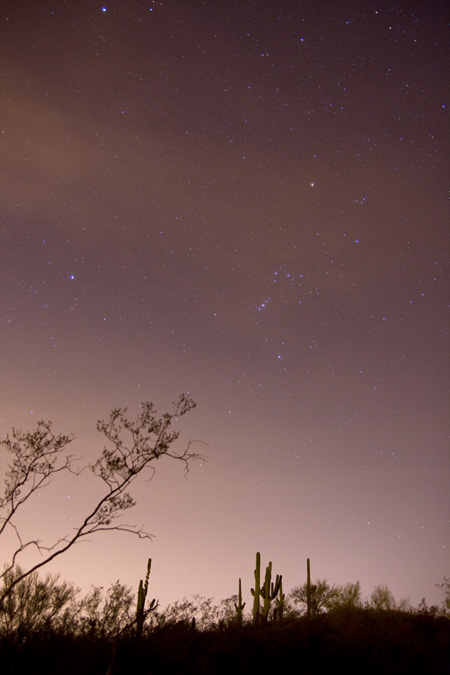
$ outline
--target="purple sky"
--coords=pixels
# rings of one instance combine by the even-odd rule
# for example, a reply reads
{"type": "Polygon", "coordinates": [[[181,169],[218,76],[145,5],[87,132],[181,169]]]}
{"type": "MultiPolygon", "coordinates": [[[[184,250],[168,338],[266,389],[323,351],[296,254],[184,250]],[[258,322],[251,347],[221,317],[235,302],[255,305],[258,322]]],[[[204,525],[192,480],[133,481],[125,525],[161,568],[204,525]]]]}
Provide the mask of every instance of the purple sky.
{"type": "MultiPolygon", "coordinates": [[[[448,29],[448,2],[188,0],[110,2],[9,0],[1,6],[1,305],[1,436],[14,426],[31,430],[41,418],[53,420],[55,430],[77,435],[72,452],[93,462],[103,446],[94,424],[115,406],[127,406],[134,417],[142,400],[151,400],[163,413],[181,392],[189,392],[199,405],[181,424],[182,437],[206,441],[207,462],[193,465],[187,481],[177,463],[161,463],[154,481],[136,483],[137,508],[126,518],[157,535],[153,543],[107,534],[76,548],[53,568],[85,589],[119,580],[135,587],[152,556],[151,593],[164,604],[196,593],[221,599],[236,593],[239,576],[249,603],[256,551],[282,575],[286,591],[305,581],[307,556],[314,576],[338,583],[360,580],[365,597],[380,583],[387,584],[398,599],[440,601],[437,584],[449,573],[449,436],[448,29]]],[[[85,473],[75,482],[54,482],[27,511],[24,526],[31,536],[56,537],[69,531],[102,487],[85,473]]]]}

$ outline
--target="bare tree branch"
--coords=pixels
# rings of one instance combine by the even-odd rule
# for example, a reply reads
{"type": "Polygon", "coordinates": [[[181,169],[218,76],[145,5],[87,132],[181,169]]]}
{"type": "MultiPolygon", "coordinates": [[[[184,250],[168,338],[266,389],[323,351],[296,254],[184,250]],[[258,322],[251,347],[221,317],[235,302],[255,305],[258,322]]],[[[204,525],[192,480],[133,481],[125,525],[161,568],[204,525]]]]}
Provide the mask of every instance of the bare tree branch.
{"type": "Polygon", "coordinates": [[[4,492],[0,502],[0,538],[8,527],[13,528],[19,544],[0,577],[4,585],[0,590],[0,605],[21,581],[65,552],[75,544],[99,532],[110,531],[121,531],[134,534],[140,538],[153,537],[141,528],[119,522],[125,512],[136,505],[129,489],[136,478],[149,470],[151,479],[155,472],[154,462],[164,456],[181,461],[187,474],[191,460],[204,459],[203,456],[192,451],[192,441],[179,453],[170,451],[180,432],[172,429],[173,422],[193,409],[196,405],[189,396],[181,395],[175,405],[174,411],[158,417],[153,404],[149,402],[142,403],[136,421],[130,421],[126,416],[127,408],[114,408],[107,420],[98,420],[97,430],[105,436],[107,443],[97,461],[81,469],[75,469],[73,456],[64,454],[68,444],[74,439],[70,436],[53,434],[50,422],[39,421],[36,431],[24,433],[15,429],[2,443],[13,456],[4,478],[4,492]],[[31,500],[36,491],[45,489],[59,473],[68,472],[78,476],[87,467],[104,485],[104,493],[76,528],[49,546],[36,539],[24,542],[14,519],[21,507],[31,500]],[[27,548],[35,546],[43,558],[18,575],[7,575],[17,564],[20,556],[27,548]]]}

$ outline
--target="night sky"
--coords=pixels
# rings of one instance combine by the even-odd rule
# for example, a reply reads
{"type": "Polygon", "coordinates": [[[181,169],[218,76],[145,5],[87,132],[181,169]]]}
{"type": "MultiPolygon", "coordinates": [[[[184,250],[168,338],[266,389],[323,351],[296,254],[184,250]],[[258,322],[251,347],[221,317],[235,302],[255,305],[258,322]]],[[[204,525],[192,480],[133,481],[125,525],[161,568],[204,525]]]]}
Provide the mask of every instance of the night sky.
{"type": "MultiPolygon", "coordinates": [[[[286,592],[305,580],[308,556],[313,577],[340,583],[360,580],[365,597],[380,583],[388,585],[398,599],[440,601],[437,583],[450,574],[449,507],[449,283],[448,2],[351,0],[175,0],[151,1],[12,0],[1,3],[1,176],[1,436],[15,427],[32,430],[39,419],[52,419],[56,431],[76,434],[71,453],[93,462],[104,445],[95,423],[115,406],[126,406],[133,418],[141,401],[151,400],[162,414],[182,392],[190,392],[198,407],[180,421],[180,448],[191,438],[206,442],[196,448],[208,461],[194,464],[186,480],[180,463],[161,461],[154,481],[136,483],[137,506],[126,518],[156,535],[152,543],[124,535],[104,535],[80,545],[51,568],[85,589],[119,580],[135,588],[150,556],[154,560],[149,593],[165,604],[196,593],[219,600],[235,594],[240,576],[249,607],[256,551],[282,575],[286,592]]],[[[68,532],[102,488],[85,472],[75,481],[59,480],[40,495],[22,523],[29,536],[56,537],[68,532]]]]}

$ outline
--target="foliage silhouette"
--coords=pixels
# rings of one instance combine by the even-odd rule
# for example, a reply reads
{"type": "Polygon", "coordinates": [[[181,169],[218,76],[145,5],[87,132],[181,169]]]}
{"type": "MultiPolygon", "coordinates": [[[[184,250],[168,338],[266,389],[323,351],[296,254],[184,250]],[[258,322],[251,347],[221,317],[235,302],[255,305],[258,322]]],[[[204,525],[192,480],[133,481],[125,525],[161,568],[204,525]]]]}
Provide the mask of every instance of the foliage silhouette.
{"type": "Polygon", "coordinates": [[[436,585],[441,591],[444,596],[443,603],[443,607],[444,613],[448,616],[450,616],[450,578],[445,576],[442,582],[436,585]]]}
{"type": "MultiPolygon", "coordinates": [[[[27,604],[29,598],[38,597],[41,587],[60,588],[59,613],[47,614],[48,620],[17,622],[8,628],[0,619],[0,659],[3,675],[14,675],[18,673],[56,675],[87,675],[110,672],[120,675],[131,672],[150,673],[211,673],[218,674],[296,670],[307,675],[344,671],[348,674],[385,675],[447,674],[450,655],[450,620],[445,615],[445,605],[435,614],[420,608],[408,612],[370,607],[368,601],[358,608],[353,605],[361,603],[359,583],[332,587],[341,598],[329,611],[294,617],[286,612],[284,619],[254,625],[250,615],[239,627],[236,616],[237,595],[229,598],[216,607],[211,599],[198,596],[177,602],[165,609],[152,612],[139,637],[135,630],[134,600],[132,590],[116,582],[106,591],[94,587],[82,601],[74,600],[75,588],[50,575],[40,578],[35,572],[15,586],[16,598],[27,604]]],[[[41,596],[51,599],[51,592],[41,596]]]]}
{"type": "Polygon", "coordinates": [[[133,614],[131,610],[134,602],[134,596],[130,588],[117,581],[107,589],[106,594],[103,593],[103,588],[98,586],[92,587],[89,593],[83,598],[79,604],[78,630],[82,633],[89,635],[94,635],[101,638],[108,637],[114,637],[133,621],[133,614]]]}
{"type": "MultiPolygon", "coordinates": [[[[247,624],[240,628],[193,630],[188,622],[154,630],[138,639],[130,635],[124,635],[118,646],[114,669],[116,675],[138,672],[149,675],[155,673],[212,674],[216,675],[279,672],[298,672],[308,675],[343,671],[348,675],[379,675],[422,675],[426,673],[440,675],[448,672],[450,622],[448,618],[392,611],[367,609],[341,611],[259,625],[247,624]]],[[[110,660],[111,639],[47,632],[31,634],[19,644],[10,637],[0,637],[0,657],[3,675],[14,675],[20,671],[30,675],[60,675],[95,675],[105,673],[110,660]]]]}
{"type": "Polygon", "coordinates": [[[335,587],[336,594],[331,600],[330,605],[330,609],[342,608],[349,609],[359,609],[363,607],[362,595],[360,583],[361,582],[357,581],[353,583],[349,583],[335,587]]]}
{"type": "Polygon", "coordinates": [[[36,571],[24,578],[22,569],[18,566],[5,572],[2,579],[2,585],[12,589],[0,607],[0,632],[4,634],[11,634],[24,635],[32,631],[39,631],[58,628],[58,630],[72,628],[73,617],[77,610],[75,600],[79,591],[72,583],[61,581],[59,575],[48,574],[41,579],[36,571]],[[13,581],[18,578],[22,579],[13,586],[13,581]]]}
{"type": "Polygon", "coordinates": [[[294,588],[288,596],[296,608],[298,605],[300,614],[309,614],[309,616],[314,616],[329,610],[338,597],[338,592],[335,586],[331,586],[326,579],[318,579],[312,584],[308,585],[308,582],[294,588]]]}

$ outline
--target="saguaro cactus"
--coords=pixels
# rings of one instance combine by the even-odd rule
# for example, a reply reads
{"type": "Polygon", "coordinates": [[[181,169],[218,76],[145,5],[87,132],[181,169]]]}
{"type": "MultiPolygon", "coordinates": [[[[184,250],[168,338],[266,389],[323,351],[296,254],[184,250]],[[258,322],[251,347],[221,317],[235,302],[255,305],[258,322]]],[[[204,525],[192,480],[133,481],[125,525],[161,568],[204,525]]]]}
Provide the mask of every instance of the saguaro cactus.
{"type": "Polygon", "coordinates": [[[256,555],[255,582],[255,588],[250,590],[254,598],[253,609],[253,620],[256,625],[260,620],[267,621],[272,600],[276,597],[279,591],[282,577],[277,574],[275,583],[271,582],[272,566],[272,562],[269,563],[266,569],[264,584],[261,587],[260,562],[260,554],[258,551],[256,555]],[[263,604],[261,609],[260,596],[263,600],[263,604]]]}
{"type": "Polygon", "coordinates": [[[242,597],[241,580],[239,577],[239,583],[238,604],[234,603],[235,608],[236,610],[237,618],[237,622],[238,626],[242,626],[243,616],[243,610],[245,606],[246,602],[242,603],[242,597]]]}
{"type": "Polygon", "coordinates": [[[311,586],[310,565],[310,560],[311,559],[307,558],[307,586],[306,590],[307,600],[307,617],[311,616],[312,612],[311,604],[312,598],[311,586]]]}
{"type": "Polygon", "coordinates": [[[282,580],[282,576],[278,575],[276,577],[275,583],[271,582],[272,566],[272,562],[269,562],[266,571],[264,584],[261,588],[261,596],[263,599],[262,618],[265,623],[268,618],[271,603],[276,597],[279,591],[282,580]]]}
{"type": "Polygon", "coordinates": [[[145,608],[145,603],[148,590],[148,585],[151,568],[151,559],[148,559],[145,581],[141,580],[140,579],[137,596],[137,602],[135,618],[120,630],[114,638],[111,658],[106,675],[113,675],[117,672],[115,668],[117,651],[120,637],[124,632],[130,630],[135,624],[135,634],[138,638],[141,636],[145,619],[150,612],[158,607],[158,601],[153,599],[146,611],[145,608]]]}
{"type": "Polygon", "coordinates": [[[255,624],[259,623],[260,613],[260,593],[261,589],[260,582],[260,554],[258,551],[256,554],[256,566],[254,571],[255,581],[255,588],[250,590],[254,598],[253,605],[253,619],[255,624]]]}
{"type": "Polygon", "coordinates": [[[277,600],[276,611],[276,618],[277,620],[281,620],[283,619],[285,604],[285,595],[283,592],[281,576],[280,578],[279,591],[279,595],[277,600]]]}
{"type": "Polygon", "coordinates": [[[150,611],[156,609],[158,603],[154,598],[151,602],[147,610],[145,610],[145,605],[148,589],[148,585],[151,568],[151,557],[147,564],[147,571],[145,581],[140,580],[138,589],[136,613],[136,636],[141,636],[145,618],[150,611]]]}

